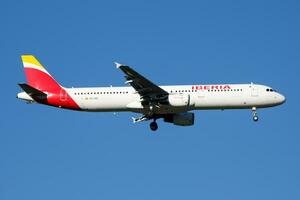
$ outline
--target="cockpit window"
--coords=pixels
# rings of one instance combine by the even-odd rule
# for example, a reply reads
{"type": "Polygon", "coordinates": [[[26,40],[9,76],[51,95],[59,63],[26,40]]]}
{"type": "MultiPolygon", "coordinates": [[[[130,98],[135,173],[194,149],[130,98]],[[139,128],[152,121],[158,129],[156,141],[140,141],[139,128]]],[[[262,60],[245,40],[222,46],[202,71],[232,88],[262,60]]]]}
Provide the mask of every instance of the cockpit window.
{"type": "Polygon", "coordinates": [[[265,90],[268,92],[275,92],[275,90],[268,88],[265,90]]]}

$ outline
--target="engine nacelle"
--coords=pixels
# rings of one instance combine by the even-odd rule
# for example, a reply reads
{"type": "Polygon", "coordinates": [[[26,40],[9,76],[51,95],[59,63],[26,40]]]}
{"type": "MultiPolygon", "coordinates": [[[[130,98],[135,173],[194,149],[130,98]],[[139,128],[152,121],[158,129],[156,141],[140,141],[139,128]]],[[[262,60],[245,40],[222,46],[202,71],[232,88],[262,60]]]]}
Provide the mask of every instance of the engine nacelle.
{"type": "Polygon", "coordinates": [[[194,124],[194,113],[188,112],[184,112],[186,113],[179,113],[165,116],[164,119],[165,122],[173,123],[174,125],[183,126],[190,126],[194,124]]]}
{"type": "Polygon", "coordinates": [[[190,105],[190,95],[184,94],[169,94],[168,99],[168,101],[171,106],[178,107],[186,107],[190,105]]]}

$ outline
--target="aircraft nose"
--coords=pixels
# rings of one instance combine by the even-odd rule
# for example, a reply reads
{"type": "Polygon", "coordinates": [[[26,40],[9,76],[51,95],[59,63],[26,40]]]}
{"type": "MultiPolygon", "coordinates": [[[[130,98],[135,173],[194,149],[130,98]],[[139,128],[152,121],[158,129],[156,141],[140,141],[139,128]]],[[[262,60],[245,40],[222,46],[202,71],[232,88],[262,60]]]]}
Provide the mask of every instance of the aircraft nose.
{"type": "Polygon", "coordinates": [[[281,104],[285,103],[286,99],[284,95],[278,93],[278,102],[281,104]]]}

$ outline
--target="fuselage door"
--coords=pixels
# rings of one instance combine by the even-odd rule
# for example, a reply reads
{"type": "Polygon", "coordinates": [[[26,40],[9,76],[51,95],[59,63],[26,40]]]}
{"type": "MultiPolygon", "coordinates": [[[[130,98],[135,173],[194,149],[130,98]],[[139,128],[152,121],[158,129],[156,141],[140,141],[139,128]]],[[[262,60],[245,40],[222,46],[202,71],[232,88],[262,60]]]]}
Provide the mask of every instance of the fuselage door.
{"type": "Polygon", "coordinates": [[[258,90],[257,86],[253,85],[251,85],[251,96],[256,97],[258,96],[258,90]]]}
{"type": "Polygon", "coordinates": [[[61,89],[60,92],[60,101],[67,101],[67,92],[63,89],[61,89]]]}

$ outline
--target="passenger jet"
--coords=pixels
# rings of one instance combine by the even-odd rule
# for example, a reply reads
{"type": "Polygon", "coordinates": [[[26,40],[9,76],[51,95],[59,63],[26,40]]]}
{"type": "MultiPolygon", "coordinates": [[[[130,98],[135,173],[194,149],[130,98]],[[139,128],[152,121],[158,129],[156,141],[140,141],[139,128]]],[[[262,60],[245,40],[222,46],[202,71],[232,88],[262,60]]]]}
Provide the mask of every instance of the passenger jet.
{"type": "Polygon", "coordinates": [[[185,85],[159,86],[143,76],[130,67],[122,64],[116,63],[116,67],[122,71],[125,75],[126,83],[131,86],[125,87],[99,87],[77,88],[67,88],[60,85],[46,70],[34,56],[30,55],[23,55],[22,60],[26,76],[27,82],[18,84],[24,92],[17,93],[17,98],[24,100],[30,103],[34,102],[55,107],[79,111],[100,112],[132,112],[142,114],[137,118],[133,118],[133,123],[151,120],[150,127],[151,131],[156,131],[158,127],[156,120],[161,118],[166,122],[181,126],[189,126],[194,124],[194,114],[191,110],[201,110],[216,109],[220,110],[229,109],[251,109],[253,114],[253,121],[258,121],[257,109],[271,107],[285,103],[285,97],[268,86],[255,84],[218,84],[202,85],[203,84],[185,85]]]}

